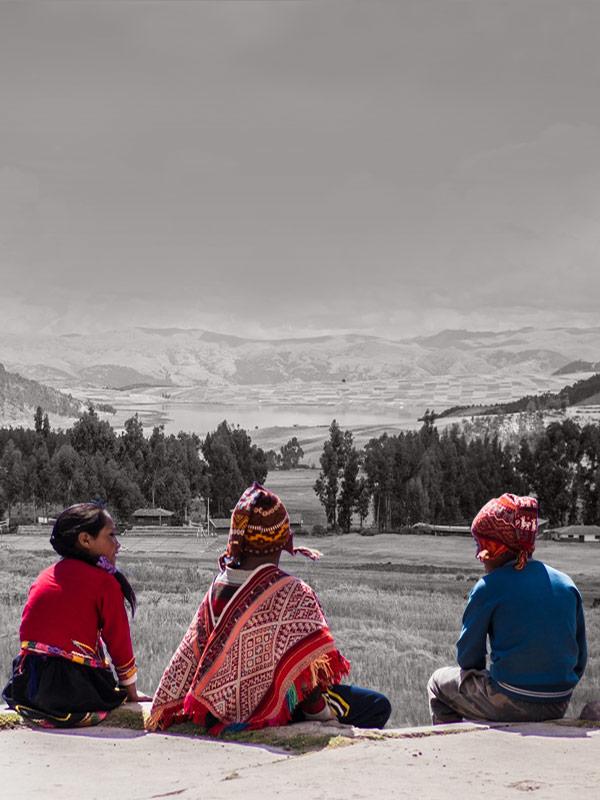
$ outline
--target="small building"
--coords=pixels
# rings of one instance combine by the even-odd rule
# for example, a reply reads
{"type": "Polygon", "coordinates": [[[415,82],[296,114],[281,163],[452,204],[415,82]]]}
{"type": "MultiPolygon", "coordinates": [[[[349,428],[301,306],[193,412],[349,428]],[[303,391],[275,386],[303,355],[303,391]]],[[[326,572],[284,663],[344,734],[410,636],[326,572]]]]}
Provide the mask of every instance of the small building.
{"type": "Polygon", "coordinates": [[[210,518],[208,522],[209,533],[213,535],[222,534],[228,534],[230,527],[230,517],[225,518],[210,518]]]}
{"type": "Polygon", "coordinates": [[[293,533],[300,533],[303,527],[303,519],[301,514],[290,514],[290,524],[293,533]]]}
{"type": "Polygon", "coordinates": [[[591,542],[600,543],[600,526],[592,525],[572,525],[554,529],[548,531],[548,537],[554,541],[563,542],[591,542]]]}
{"type": "MultiPolygon", "coordinates": [[[[419,522],[411,526],[417,533],[440,536],[471,536],[471,529],[470,525],[444,525],[440,524],[419,522]]],[[[545,529],[549,520],[540,518],[538,521],[538,536],[541,538],[546,538],[545,529]]]]}
{"type": "Polygon", "coordinates": [[[133,512],[132,517],[134,518],[135,524],[146,526],[167,526],[171,524],[171,520],[175,513],[170,511],[159,507],[160,508],[140,508],[133,512]]]}
{"type": "Polygon", "coordinates": [[[417,533],[440,536],[470,536],[470,526],[446,525],[419,522],[412,525],[413,530],[417,533]]]}

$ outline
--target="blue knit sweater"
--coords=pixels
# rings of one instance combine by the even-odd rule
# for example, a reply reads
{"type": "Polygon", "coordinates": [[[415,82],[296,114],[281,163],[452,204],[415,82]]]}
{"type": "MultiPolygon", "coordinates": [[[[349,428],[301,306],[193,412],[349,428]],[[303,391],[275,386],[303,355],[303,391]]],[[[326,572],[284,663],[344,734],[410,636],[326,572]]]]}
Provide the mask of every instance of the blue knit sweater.
{"type": "Polygon", "coordinates": [[[498,689],[510,696],[530,701],[551,702],[567,699],[582,675],[587,661],[587,650],[582,600],[578,589],[568,576],[536,560],[530,560],[521,571],[514,570],[514,560],[488,574],[477,582],[470,593],[463,617],[463,626],[457,645],[457,662],[462,669],[486,669],[486,638],[490,641],[490,676],[498,689]]]}

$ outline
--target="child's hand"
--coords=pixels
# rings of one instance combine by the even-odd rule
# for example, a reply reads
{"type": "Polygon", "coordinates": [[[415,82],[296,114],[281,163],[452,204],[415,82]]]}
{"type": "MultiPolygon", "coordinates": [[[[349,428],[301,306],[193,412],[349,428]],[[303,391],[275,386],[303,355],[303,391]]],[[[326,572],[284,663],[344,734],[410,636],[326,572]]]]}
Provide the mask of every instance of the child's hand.
{"type": "Polygon", "coordinates": [[[137,692],[135,697],[128,696],[126,703],[127,702],[150,702],[153,700],[153,696],[147,695],[141,692],[137,692]]]}
{"type": "Polygon", "coordinates": [[[128,696],[126,702],[149,702],[153,700],[153,697],[145,694],[142,692],[138,691],[137,687],[135,683],[133,683],[125,687],[128,696]]]}

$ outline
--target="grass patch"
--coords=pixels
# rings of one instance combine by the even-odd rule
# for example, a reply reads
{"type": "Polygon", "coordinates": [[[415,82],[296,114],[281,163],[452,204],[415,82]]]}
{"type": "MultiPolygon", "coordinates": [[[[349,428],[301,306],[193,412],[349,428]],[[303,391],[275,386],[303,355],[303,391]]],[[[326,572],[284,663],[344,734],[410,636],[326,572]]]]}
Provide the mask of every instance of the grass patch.
{"type": "MultiPolygon", "coordinates": [[[[225,733],[216,738],[235,743],[258,745],[272,747],[297,754],[312,752],[326,748],[333,742],[343,738],[332,734],[312,734],[300,733],[293,736],[284,736],[279,734],[277,728],[271,728],[256,731],[225,733]]],[[[353,740],[346,739],[347,743],[353,740]]],[[[333,745],[339,747],[339,743],[333,745]]]]}
{"type": "Polygon", "coordinates": [[[15,711],[0,711],[0,731],[13,730],[21,727],[25,724],[20,716],[15,711]]]}
{"type": "Polygon", "coordinates": [[[596,728],[600,728],[600,720],[564,719],[554,721],[554,724],[565,727],[588,728],[592,729],[596,728]]]}
{"type": "MultiPolygon", "coordinates": [[[[288,729],[270,728],[254,731],[225,732],[216,737],[209,736],[204,729],[190,722],[183,722],[174,726],[164,733],[170,735],[200,737],[238,743],[268,746],[299,754],[322,749],[329,746],[336,747],[341,746],[341,742],[348,743],[352,740],[333,733],[317,733],[300,731],[293,736],[288,729]]],[[[146,716],[142,710],[128,708],[125,704],[112,712],[103,724],[107,727],[135,730],[144,730],[146,716]]]]}

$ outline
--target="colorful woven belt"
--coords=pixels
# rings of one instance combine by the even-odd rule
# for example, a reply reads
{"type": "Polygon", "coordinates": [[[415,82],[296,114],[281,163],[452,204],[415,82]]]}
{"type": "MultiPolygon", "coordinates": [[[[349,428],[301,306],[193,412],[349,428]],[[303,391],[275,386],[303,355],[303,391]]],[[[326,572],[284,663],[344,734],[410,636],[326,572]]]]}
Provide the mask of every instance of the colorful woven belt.
{"type": "Polygon", "coordinates": [[[110,668],[110,664],[104,659],[98,658],[97,654],[91,655],[75,651],[66,651],[58,647],[34,641],[21,641],[21,654],[25,654],[30,653],[54,657],[60,657],[79,664],[83,664],[91,667],[105,669],[110,668]]]}

